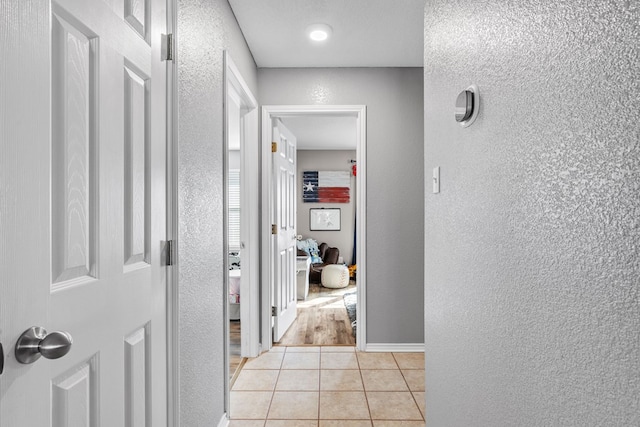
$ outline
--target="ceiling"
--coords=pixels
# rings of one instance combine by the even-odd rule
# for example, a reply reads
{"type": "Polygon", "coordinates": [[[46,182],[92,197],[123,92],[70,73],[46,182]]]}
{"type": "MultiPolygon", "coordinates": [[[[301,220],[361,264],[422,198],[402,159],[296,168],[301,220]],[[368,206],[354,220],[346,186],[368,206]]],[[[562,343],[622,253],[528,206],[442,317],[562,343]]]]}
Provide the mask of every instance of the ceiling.
{"type": "Polygon", "coordinates": [[[315,116],[303,116],[287,117],[281,119],[284,124],[297,138],[297,150],[303,150],[319,149],[328,150],[356,150],[356,117],[322,116],[313,115],[315,116]]]}
{"type": "Polygon", "coordinates": [[[423,67],[423,32],[424,0],[229,0],[230,4],[258,67],[262,68],[285,67],[423,67]],[[328,24],[334,31],[326,42],[313,42],[306,35],[305,31],[308,26],[319,23],[328,24]]]}
{"type": "MultiPolygon", "coordinates": [[[[230,4],[258,68],[361,67],[423,67],[423,30],[424,0],[229,0],[230,4]],[[323,42],[315,42],[309,39],[306,33],[307,26],[320,23],[332,26],[332,33],[329,39],[323,42]]],[[[299,149],[356,149],[356,125],[354,117],[315,117],[290,117],[282,121],[296,135],[299,149]]]]}

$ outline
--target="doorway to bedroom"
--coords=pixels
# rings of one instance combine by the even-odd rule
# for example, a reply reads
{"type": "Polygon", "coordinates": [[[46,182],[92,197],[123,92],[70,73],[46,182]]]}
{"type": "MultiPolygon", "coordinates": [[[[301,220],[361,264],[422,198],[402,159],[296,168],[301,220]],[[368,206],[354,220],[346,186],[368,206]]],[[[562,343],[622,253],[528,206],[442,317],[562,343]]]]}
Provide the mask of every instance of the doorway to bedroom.
{"type": "Polygon", "coordinates": [[[297,258],[296,278],[297,284],[297,318],[279,341],[278,345],[354,345],[357,327],[356,312],[357,273],[356,254],[356,199],[357,195],[356,122],[354,117],[304,117],[282,118],[283,123],[297,138],[296,208],[297,258]]]}
{"type": "MultiPolygon", "coordinates": [[[[271,326],[279,319],[263,319],[262,339],[264,344],[266,336],[275,345],[297,346],[302,345],[357,345],[360,334],[358,324],[363,325],[364,315],[363,305],[364,293],[363,267],[364,255],[360,249],[364,247],[364,179],[365,137],[366,122],[364,106],[264,106],[263,111],[263,141],[277,134],[266,126],[284,126],[296,140],[295,211],[296,247],[298,251],[296,261],[296,316],[284,333],[274,334],[271,326]]],[[[270,286],[262,292],[268,295],[269,306],[275,305],[278,293],[273,280],[262,280],[270,286]]],[[[273,248],[263,248],[263,252],[271,257],[264,263],[274,269],[273,248]]],[[[263,194],[271,189],[271,183],[264,179],[267,175],[274,181],[274,175],[263,173],[263,194]]],[[[270,159],[263,157],[263,172],[271,169],[270,159]]],[[[263,279],[274,277],[271,271],[263,271],[263,279]]],[[[263,211],[274,212],[273,205],[266,208],[263,204],[263,211]]],[[[263,227],[273,223],[269,217],[263,227]]]]}

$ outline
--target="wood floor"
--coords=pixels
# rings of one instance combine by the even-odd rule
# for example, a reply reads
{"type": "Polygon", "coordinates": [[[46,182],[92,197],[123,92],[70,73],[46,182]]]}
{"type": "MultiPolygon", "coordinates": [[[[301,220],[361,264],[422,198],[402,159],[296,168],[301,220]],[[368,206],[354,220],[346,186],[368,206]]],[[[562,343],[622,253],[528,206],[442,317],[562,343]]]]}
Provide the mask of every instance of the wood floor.
{"type": "Polygon", "coordinates": [[[355,291],[356,285],[352,280],[347,288],[339,289],[328,289],[316,284],[310,284],[309,294],[306,301],[298,301],[297,305],[298,309],[297,318],[277,345],[295,346],[304,345],[355,345],[355,339],[343,300],[343,294],[355,291]]]}

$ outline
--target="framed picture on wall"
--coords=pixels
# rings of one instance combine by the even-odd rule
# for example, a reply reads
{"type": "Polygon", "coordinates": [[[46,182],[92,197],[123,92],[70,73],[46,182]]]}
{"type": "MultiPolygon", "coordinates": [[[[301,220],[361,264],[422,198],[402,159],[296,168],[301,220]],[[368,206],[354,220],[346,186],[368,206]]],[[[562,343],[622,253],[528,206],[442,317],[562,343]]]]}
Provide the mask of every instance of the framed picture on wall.
{"type": "Polygon", "coordinates": [[[341,208],[319,208],[317,209],[310,209],[309,212],[310,216],[309,221],[309,227],[310,231],[341,231],[341,208]]]}

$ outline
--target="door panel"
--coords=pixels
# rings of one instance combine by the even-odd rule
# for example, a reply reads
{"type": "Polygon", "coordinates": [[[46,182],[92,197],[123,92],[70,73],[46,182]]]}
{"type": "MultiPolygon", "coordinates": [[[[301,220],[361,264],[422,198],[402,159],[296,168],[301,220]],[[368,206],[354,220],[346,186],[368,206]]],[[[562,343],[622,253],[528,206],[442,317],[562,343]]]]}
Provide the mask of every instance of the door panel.
{"type": "Polygon", "coordinates": [[[296,196],[295,176],[296,172],[296,138],[280,121],[276,119],[273,130],[273,139],[277,144],[277,150],[273,154],[273,159],[275,206],[275,211],[273,216],[276,220],[277,230],[274,252],[277,257],[274,269],[274,296],[276,311],[273,334],[274,341],[279,341],[295,319],[297,314],[296,280],[295,276],[296,246],[295,210],[296,196]]]}
{"type": "Polygon", "coordinates": [[[98,394],[96,372],[97,358],[93,357],[81,365],[60,375],[52,381],[52,427],[81,426],[94,426],[98,424],[97,398],[98,394]]]}
{"type": "Polygon", "coordinates": [[[124,0],[125,15],[125,19],[131,26],[143,39],[148,41],[148,36],[147,29],[149,25],[150,14],[150,10],[149,6],[150,0],[124,0]]]}
{"type": "Polygon", "coordinates": [[[125,339],[125,414],[126,426],[146,427],[146,412],[152,409],[146,397],[148,396],[147,385],[149,380],[150,356],[148,347],[149,324],[137,330],[125,339]]]}
{"type": "Polygon", "coordinates": [[[166,25],[166,5],[159,0],[127,1],[116,8],[100,0],[16,2],[5,21],[16,60],[0,72],[2,90],[2,129],[8,129],[2,148],[12,157],[0,159],[0,176],[4,191],[0,214],[2,272],[1,285],[0,337],[8,361],[0,379],[0,424],[10,426],[166,426],[166,268],[161,265],[161,242],[166,236],[166,64],[160,61],[160,36],[166,25]],[[33,325],[67,332],[74,338],[70,353],[55,361],[42,358],[31,364],[19,364],[12,352],[20,333],[33,325]],[[20,178],[5,181],[10,173],[20,178]]]}
{"type": "Polygon", "coordinates": [[[96,67],[98,38],[89,30],[77,22],[71,23],[61,15],[68,15],[55,5],[52,12],[51,71],[52,81],[52,253],[52,275],[54,284],[95,274],[96,250],[96,163],[96,99],[97,89],[96,67]]]}
{"type": "Polygon", "coordinates": [[[148,142],[147,138],[148,120],[148,94],[149,78],[139,71],[135,71],[133,67],[125,65],[124,70],[124,81],[125,97],[124,101],[125,149],[125,199],[124,217],[125,221],[125,264],[129,265],[139,262],[148,262],[148,224],[149,210],[147,168],[148,142]]]}

